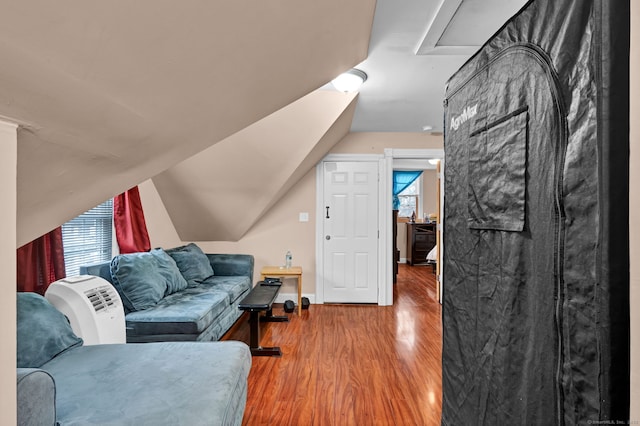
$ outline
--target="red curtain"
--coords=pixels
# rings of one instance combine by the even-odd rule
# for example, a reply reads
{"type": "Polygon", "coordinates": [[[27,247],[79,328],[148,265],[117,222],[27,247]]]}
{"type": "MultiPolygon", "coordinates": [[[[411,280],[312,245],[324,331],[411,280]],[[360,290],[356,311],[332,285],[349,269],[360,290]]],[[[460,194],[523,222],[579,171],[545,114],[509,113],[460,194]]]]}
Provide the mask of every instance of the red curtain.
{"type": "Polygon", "coordinates": [[[151,247],[138,188],[137,186],[130,189],[126,192],[113,198],[113,215],[116,237],[121,254],[148,251],[151,247]]]}
{"type": "Polygon", "coordinates": [[[65,270],[64,255],[62,237],[62,228],[59,227],[54,230],[27,244],[17,249],[17,290],[23,292],[34,292],[44,295],[49,284],[66,276],[65,270]]]}

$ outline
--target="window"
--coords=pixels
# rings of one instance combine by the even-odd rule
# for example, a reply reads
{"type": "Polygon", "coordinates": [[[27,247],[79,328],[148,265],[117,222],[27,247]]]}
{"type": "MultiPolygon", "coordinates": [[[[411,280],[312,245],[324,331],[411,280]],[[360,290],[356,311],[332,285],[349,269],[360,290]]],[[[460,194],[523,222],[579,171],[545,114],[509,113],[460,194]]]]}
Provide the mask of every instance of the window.
{"type": "Polygon", "coordinates": [[[109,200],[69,221],[62,226],[63,242],[65,260],[66,276],[79,275],[79,266],[111,260],[112,248],[112,227],[113,201],[109,200]]]}
{"type": "Polygon", "coordinates": [[[419,204],[420,184],[421,178],[418,178],[411,183],[408,187],[398,194],[398,196],[400,203],[398,215],[400,217],[411,217],[412,213],[415,211],[416,217],[420,217],[419,204]]]}

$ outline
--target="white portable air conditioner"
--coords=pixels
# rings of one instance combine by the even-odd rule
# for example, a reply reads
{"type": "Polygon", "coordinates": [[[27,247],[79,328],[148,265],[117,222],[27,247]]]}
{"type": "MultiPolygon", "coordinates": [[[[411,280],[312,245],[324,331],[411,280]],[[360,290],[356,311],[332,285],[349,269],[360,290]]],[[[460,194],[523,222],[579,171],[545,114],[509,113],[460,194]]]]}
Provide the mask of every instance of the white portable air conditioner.
{"type": "Polygon", "coordinates": [[[107,281],[100,277],[88,275],[80,275],[59,280],[51,284],[45,293],[45,297],[51,304],[68,317],[74,333],[83,339],[85,345],[121,343],[126,343],[126,337],[124,311],[121,299],[114,287],[107,281]]]}

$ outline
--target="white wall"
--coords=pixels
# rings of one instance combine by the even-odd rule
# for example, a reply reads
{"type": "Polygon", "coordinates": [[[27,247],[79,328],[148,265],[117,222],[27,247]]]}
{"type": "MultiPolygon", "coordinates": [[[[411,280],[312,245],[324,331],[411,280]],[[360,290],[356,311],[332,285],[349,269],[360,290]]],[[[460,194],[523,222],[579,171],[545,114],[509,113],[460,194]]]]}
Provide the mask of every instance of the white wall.
{"type": "Polygon", "coordinates": [[[17,138],[16,127],[8,123],[0,122],[0,180],[3,184],[0,190],[3,202],[0,214],[0,268],[3,272],[2,280],[5,287],[0,303],[0,343],[0,385],[2,389],[2,395],[0,399],[0,424],[5,425],[15,424],[16,420],[16,300],[16,217],[17,195],[16,185],[17,155],[17,138]]]}

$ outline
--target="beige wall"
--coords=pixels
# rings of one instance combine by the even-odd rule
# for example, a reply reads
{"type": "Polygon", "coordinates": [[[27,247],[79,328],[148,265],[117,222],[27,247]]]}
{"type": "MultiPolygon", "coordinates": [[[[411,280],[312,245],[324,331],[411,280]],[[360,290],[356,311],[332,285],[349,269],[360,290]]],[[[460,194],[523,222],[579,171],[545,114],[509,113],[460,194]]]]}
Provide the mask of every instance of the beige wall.
{"type": "MultiPolygon", "coordinates": [[[[283,198],[277,205],[273,208],[238,242],[213,242],[203,241],[195,242],[207,253],[245,253],[255,255],[255,264],[254,277],[258,276],[260,267],[266,265],[283,265],[286,250],[291,250],[294,264],[302,266],[304,272],[303,279],[303,293],[311,295],[315,292],[315,168],[304,176],[283,198]],[[309,214],[309,222],[299,222],[299,215],[302,211],[309,214]]],[[[145,217],[150,235],[152,246],[168,248],[182,244],[150,180],[140,186],[141,196],[145,210],[145,217]],[[147,208],[148,203],[153,203],[153,210],[147,208]]],[[[287,281],[281,292],[282,294],[295,293],[294,283],[287,281]]]]}
{"type": "Polygon", "coordinates": [[[356,132],[350,133],[341,140],[330,152],[338,154],[349,154],[353,153],[364,154],[383,154],[385,148],[404,149],[443,149],[443,139],[442,135],[433,135],[425,133],[396,133],[392,132],[384,133],[362,132],[356,132]]]}
{"type": "MultiPolygon", "coordinates": [[[[315,271],[315,169],[302,178],[300,182],[238,242],[213,242],[201,241],[195,242],[207,253],[245,253],[254,255],[256,266],[254,276],[259,275],[259,268],[264,265],[280,265],[284,263],[284,257],[287,250],[292,250],[294,264],[304,267],[304,293],[311,293],[315,291],[313,278],[315,271]],[[299,222],[298,217],[299,212],[308,212],[310,222],[299,222]]],[[[168,248],[183,244],[178,236],[151,180],[140,185],[140,191],[145,210],[145,215],[152,246],[168,248]],[[149,204],[153,205],[153,209],[148,208],[149,204]]],[[[289,290],[284,287],[282,293],[294,292],[293,287],[289,290]]],[[[284,283],[288,286],[293,283],[284,283]]]]}
{"type": "MultiPolygon", "coordinates": [[[[285,261],[285,253],[291,249],[294,265],[303,266],[303,293],[312,299],[315,292],[315,203],[315,168],[306,174],[248,233],[238,243],[226,242],[202,242],[198,244],[206,251],[216,253],[246,253],[253,254],[255,258],[255,270],[254,275],[257,279],[260,267],[267,265],[283,265],[285,261]],[[309,222],[299,222],[299,213],[309,213],[309,222]]],[[[287,281],[280,292],[284,294],[292,294],[296,292],[293,282],[287,281]]]]}
{"type": "Polygon", "coordinates": [[[150,239],[151,248],[160,247],[169,248],[181,245],[181,240],[175,228],[155,186],[150,179],[138,185],[139,190],[144,209],[145,220],[150,239]]]}
{"type": "Polygon", "coordinates": [[[640,369],[640,310],[635,308],[640,308],[640,214],[640,157],[640,24],[640,2],[633,0],[631,4],[631,41],[630,96],[631,108],[630,113],[631,121],[630,137],[631,147],[630,172],[630,271],[631,281],[630,301],[631,309],[631,412],[630,419],[640,422],[640,369]]]}
{"type": "Polygon", "coordinates": [[[4,296],[0,302],[0,342],[2,342],[0,352],[0,385],[2,389],[2,395],[0,399],[0,425],[10,425],[16,423],[16,301],[15,297],[16,279],[16,211],[17,201],[16,178],[17,156],[17,141],[16,130],[13,126],[0,122],[0,180],[3,184],[1,190],[3,206],[0,210],[0,263],[0,268],[3,272],[2,279],[6,289],[4,296]]]}
{"type": "Polygon", "coordinates": [[[422,184],[423,194],[423,198],[422,202],[424,215],[425,214],[437,213],[437,174],[436,170],[425,170],[423,173],[422,184]]]}

